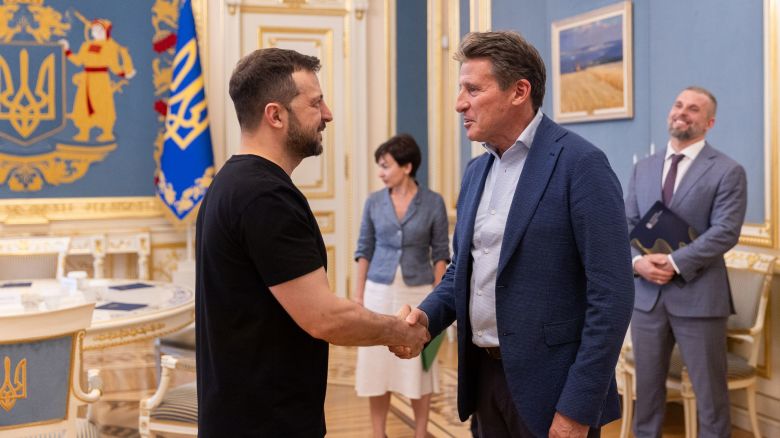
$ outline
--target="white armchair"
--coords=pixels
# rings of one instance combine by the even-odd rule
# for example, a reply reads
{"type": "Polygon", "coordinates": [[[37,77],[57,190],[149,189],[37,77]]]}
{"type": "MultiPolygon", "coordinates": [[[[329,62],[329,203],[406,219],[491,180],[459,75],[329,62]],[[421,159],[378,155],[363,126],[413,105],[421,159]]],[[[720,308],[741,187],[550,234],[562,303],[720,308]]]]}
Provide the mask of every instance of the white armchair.
{"type": "Polygon", "coordinates": [[[63,278],[65,257],[69,249],[70,237],[24,237],[22,238],[8,238],[0,239],[0,280],[55,278],[63,278]]]}
{"type": "Polygon", "coordinates": [[[153,436],[153,432],[172,433],[194,436],[198,435],[197,391],[195,382],[172,388],[170,388],[174,370],[182,370],[195,374],[196,367],[194,359],[186,358],[179,358],[169,355],[163,355],[161,362],[162,371],[158,389],[153,395],[140,401],[139,430],[141,437],[146,438],[153,436]]]}

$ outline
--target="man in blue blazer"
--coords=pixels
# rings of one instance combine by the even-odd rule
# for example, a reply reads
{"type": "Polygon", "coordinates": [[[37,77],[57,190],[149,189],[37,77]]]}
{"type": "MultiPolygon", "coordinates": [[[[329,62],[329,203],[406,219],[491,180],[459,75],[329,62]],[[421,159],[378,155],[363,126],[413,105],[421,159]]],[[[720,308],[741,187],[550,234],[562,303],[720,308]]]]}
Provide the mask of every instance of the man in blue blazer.
{"type": "Polygon", "coordinates": [[[620,185],[604,153],[582,138],[551,121],[540,111],[545,89],[545,68],[538,51],[515,32],[470,33],[462,42],[456,59],[462,62],[457,107],[470,140],[483,142],[487,152],[471,162],[465,172],[457,206],[457,222],[453,244],[454,256],[441,282],[406,321],[425,323],[433,336],[457,320],[459,365],[458,407],[461,421],[476,413],[481,437],[599,436],[600,426],[620,417],[614,369],[630,318],[634,296],[629,247],[620,185]]]}
{"type": "Polygon", "coordinates": [[[733,312],[729,284],[723,254],[737,244],[746,209],[746,175],[741,165],[707,144],[705,134],[714,126],[717,102],[710,92],[700,87],[688,87],[677,96],[668,116],[669,143],[667,149],[636,163],[630,182],[626,204],[629,227],[633,228],[654,203],[660,200],[698,232],[698,237],[690,244],[671,253],[642,255],[634,248],[633,266],[638,275],[635,281],[636,301],[632,324],[632,334],[636,371],[636,411],[634,428],[636,437],[660,437],[666,399],[665,383],[673,347],[677,343],[689,373],[697,400],[700,437],[729,437],[731,432],[727,383],[726,329],[728,316],[733,312]]]}

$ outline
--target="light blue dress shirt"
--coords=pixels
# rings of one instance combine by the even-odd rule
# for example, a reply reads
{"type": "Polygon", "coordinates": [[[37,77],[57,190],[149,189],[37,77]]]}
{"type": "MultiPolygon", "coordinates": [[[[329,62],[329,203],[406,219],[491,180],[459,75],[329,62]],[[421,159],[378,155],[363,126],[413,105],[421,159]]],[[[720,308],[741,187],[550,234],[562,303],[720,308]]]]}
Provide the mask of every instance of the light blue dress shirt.
{"type": "Polygon", "coordinates": [[[515,143],[499,157],[492,145],[484,144],[487,151],[495,157],[488,174],[477,211],[471,249],[473,263],[471,279],[471,290],[469,311],[472,330],[472,342],[479,347],[495,347],[499,345],[497,330],[495,288],[497,271],[503,238],[509,212],[516,189],[523,190],[517,185],[537,129],[542,119],[542,113],[539,109],[536,115],[519,136],[515,143]]]}
{"type": "Polygon", "coordinates": [[[449,263],[450,258],[448,234],[448,220],[444,202],[441,195],[419,186],[417,193],[412,200],[404,217],[399,222],[387,188],[372,193],[365,203],[355,259],[364,258],[369,261],[368,280],[382,284],[391,284],[400,263],[404,283],[408,286],[418,286],[434,283],[433,264],[441,259],[449,263]]]}

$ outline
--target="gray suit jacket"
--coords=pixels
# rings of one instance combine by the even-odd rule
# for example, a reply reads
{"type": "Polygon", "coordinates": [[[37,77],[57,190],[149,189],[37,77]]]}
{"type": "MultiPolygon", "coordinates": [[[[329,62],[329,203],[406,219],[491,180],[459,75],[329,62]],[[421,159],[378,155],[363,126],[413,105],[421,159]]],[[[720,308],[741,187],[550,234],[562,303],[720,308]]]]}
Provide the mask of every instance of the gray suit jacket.
{"type": "MultiPolygon", "coordinates": [[[[674,252],[672,256],[680,272],[679,278],[663,286],[655,285],[638,276],[635,280],[635,310],[651,311],[663,289],[669,314],[685,317],[725,317],[733,313],[729,284],[723,254],[737,244],[746,210],[746,175],[742,166],[707,143],[681,180],[674,194],[669,207],[697,231],[699,235],[691,244],[674,252]]],[[[626,207],[629,230],[633,229],[645,212],[657,201],[661,199],[663,165],[665,154],[664,150],[638,162],[634,167],[629,186],[626,207]]],[[[641,254],[636,248],[631,248],[634,256],[641,254]]]]}

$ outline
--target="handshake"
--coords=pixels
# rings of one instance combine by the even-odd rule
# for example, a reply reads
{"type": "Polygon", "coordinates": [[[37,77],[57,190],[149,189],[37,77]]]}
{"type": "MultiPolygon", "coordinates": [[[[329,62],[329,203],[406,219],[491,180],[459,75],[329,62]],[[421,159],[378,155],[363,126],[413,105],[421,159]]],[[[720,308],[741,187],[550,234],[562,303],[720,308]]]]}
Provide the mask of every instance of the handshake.
{"type": "Polygon", "coordinates": [[[396,315],[396,318],[403,323],[399,329],[397,345],[388,345],[389,350],[398,357],[404,359],[408,359],[413,358],[419,355],[427,342],[430,341],[430,335],[427,328],[428,324],[427,314],[416,308],[412,309],[408,304],[402,307],[396,315]]]}

